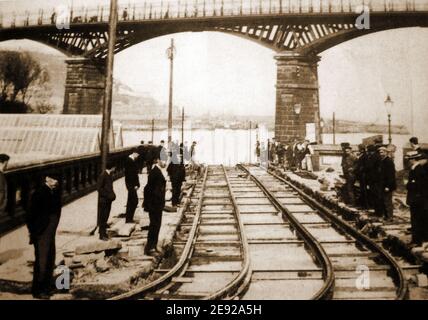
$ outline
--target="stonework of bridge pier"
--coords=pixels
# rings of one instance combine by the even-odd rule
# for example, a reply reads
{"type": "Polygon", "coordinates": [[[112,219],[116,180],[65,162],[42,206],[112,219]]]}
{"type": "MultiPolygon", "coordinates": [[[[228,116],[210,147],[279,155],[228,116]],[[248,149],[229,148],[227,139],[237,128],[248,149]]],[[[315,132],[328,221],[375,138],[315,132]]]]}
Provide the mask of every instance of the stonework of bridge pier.
{"type": "Polygon", "coordinates": [[[318,68],[319,56],[309,55],[303,55],[293,52],[288,52],[275,56],[277,63],[276,105],[275,134],[277,140],[284,143],[288,143],[297,140],[303,140],[307,135],[307,124],[312,124],[315,128],[315,138],[316,142],[321,143],[319,123],[320,116],[319,103],[318,68]],[[300,113],[295,113],[298,108],[300,113]]]}
{"type": "Polygon", "coordinates": [[[71,58],[66,60],[67,66],[67,72],[65,90],[65,94],[63,112],[65,114],[101,114],[104,99],[105,81],[106,77],[105,72],[105,62],[95,62],[91,59],[79,57],[77,58],[71,58]]]}

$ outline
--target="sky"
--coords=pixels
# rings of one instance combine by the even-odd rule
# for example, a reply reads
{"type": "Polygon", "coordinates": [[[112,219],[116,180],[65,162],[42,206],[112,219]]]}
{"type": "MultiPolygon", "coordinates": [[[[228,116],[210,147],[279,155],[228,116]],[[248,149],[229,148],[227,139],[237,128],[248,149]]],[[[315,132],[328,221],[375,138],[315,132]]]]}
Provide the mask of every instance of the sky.
{"type": "MultiPolygon", "coordinates": [[[[275,101],[276,68],[273,51],[253,42],[227,34],[210,32],[202,33],[185,33],[156,38],[136,45],[116,55],[114,76],[138,92],[147,92],[162,104],[168,103],[169,63],[165,52],[174,37],[177,52],[174,67],[174,102],[194,114],[202,114],[209,110],[212,114],[225,113],[240,115],[274,115],[275,101]]],[[[319,65],[319,74],[321,117],[331,118],[334,111],[337,118],[387,124],[387,118],[384,101],[388,93],[394,102],[392,118],[394,124],[404,124],[416,135],[428,137],[426,126],[428,118],[428,29],[411,28],[386,31],[364,36],[341,44],[322,53],[319,65]]],[[[48,51],[47,47],[41,47],[48,51]]]]}

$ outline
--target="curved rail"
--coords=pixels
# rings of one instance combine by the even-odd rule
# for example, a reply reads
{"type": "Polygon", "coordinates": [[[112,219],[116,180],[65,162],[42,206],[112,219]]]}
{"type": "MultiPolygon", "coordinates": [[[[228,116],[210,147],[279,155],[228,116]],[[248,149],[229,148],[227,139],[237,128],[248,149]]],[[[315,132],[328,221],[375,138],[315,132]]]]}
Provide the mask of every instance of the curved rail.
{"type": "MultiPolygon", "coordinates": [[[[203,196],[201,196],[198,202],[196,213],[188,239],[179,260],[172,269],[165,274],[154,281],[142,287],[133,290],[124,294],[116,296],[108,300],[117,300],[138,299],[143,297],[150,292],[156,290],[170,282],[173,277],[182,272],[185,268],[188,262],[190,256],[193,250],[192,249],[196,240],[197,229],[199,225],[201,210],[202,206],[203,196]]],[[[202,186],[202,190],[204,189],[206,184],[208,172],[208,168],[207,168],[204,175],[202,186]]]]}
{"type": "MultiPolygon", "coordinates": [[[[189,267],[198,236],[198,231],[201,224],[202,210],[204,198],[204,191],[207,185],[208,167],[205,172],[201,190],[201,194],[198,203],[196,212],[189,235],[182,253],[178,262],[172,269],[162,276],[154,281],[142,287],[136,289],[124,294],[114,297],[110,300],[142,299],[150,293],[167,286],[171,281],[173,277],[178,277],[184,274],[189,267]]],[[[242,255],[243,265],[238,275],[224,287],[217,291],[200,298],[204,300],[225,299],[232,299],[245,291],[249,284],[251,279],[250,257],[248,245],[244,231],[243,224],[239,215],[239,210],[233,195],[224,167],[222,167],[229,192],[237,223],[237,231],[239,235],[240,243],[240,250],[242,255]]]]}
{"type": "Polygon", "coordinates": [[[333,267],[329,257],[317,239],[292,215],[288,211],[264,185],[253,175],[250,172],[247,168],[240,164],[236,166],[240,168],[248,174],[251,178],[265,194],[273,204],[277,207],[296,230],[299,235],[315,254],[323,269],[324,284],[312,298],[314,300],[330,299],[333,293],[335,282],[333,267]]]}
{"type": "Polygon", "coordinates": [[[341,219],[328,208],[323,205],[316,200],[309,196],[292,182],[285,179],[270,171],[263,168],[265,170],[271,175],[291,188],[298,193],[301,198],[317,210],[317,213],[328,221],[329,221],[339,229],[355,238],[358,241],[374,252],[380,254],[388,264],[392,267],[391,272],[391,276],[397,288],[396,291],[396,299],[401,300],[406,298],[408,288],[406,279],[405,279],[403,271],[394,258],[384,249],[374,241],[345,221],[341,219]]]}
{"type": "Polygon", "coordinates": [[[361,242],[373,251],[378,252],[392,267],[392,277],[396,283],[397,287],[397,300],[401,300],[405,299],[408,290],[407,281],[404,276],[403,271],[394,258],[388,252],[375,242],[343,220],[342,220],[329,209],[324,206],[317,201],[306,194],[291,182],[269,171],[268,172],[273,176],[290,186],[294,190],[304,199],[318,210],[320,214],[332,222],[337,226],[361,242]]]}

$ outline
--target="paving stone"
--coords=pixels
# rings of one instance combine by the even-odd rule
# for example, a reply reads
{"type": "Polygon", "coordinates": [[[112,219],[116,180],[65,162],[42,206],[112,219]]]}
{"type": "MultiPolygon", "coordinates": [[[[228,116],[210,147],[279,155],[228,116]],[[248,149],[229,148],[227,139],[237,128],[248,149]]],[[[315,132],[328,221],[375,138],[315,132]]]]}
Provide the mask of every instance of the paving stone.
{"type": "Polygon", "coordinates": [[[427,287],[428,285],[428,279],[426,275],[424,274],[417,274],[416,277],[416,283],[418,287],[427,287]]]}
{"type": "Polygon", "coordinates": [[[95,262],[95,265],[97,272],[105,272],[109,270],[110,268],[108,264],[105,260],[106,259],[100,259],[95,262]]]}
{"type": "Polygon", "coordinates": [[[105,255],[105,252],[103,251],[98,253],[82,254],[76,255],[72,258],[72,262],[75,263],[82,263],[83,265],[87,265],[88,263],[96,261],[100,259],[103,259],[105,255]]]}
{"type": "Polygon", "coordinates": [[[75,251],[77,255],[78,254],[83,254],[88,253],[99,252],[109,250],[117,250],[121,249],[122,246],[120,242],[116,240],[105,241],[99,240],[98,239],[91,242],[91,243],[76,247],[75,251]]]}

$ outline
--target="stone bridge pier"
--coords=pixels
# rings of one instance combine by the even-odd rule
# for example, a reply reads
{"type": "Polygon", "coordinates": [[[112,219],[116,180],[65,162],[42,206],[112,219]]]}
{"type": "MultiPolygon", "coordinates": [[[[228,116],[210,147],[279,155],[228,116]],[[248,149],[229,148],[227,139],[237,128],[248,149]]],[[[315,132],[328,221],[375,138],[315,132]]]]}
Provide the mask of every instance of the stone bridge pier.
{"type": "Polygon", "coordinates": [[[106,69],[104,63],[97,63],[90,59],[80,57],[75,58],[66,59],[67,68],[67,72],[65,88],[65,93],[63,111],[64,114],[101,114],[104,99],[104,95],[106,75],[106,69]]]}
{"type": "Polygon", "coordinates": [[[306,136],[311,140],[315,139],[316,142],[321,143],[319,123],[320,118],[319,103],[318,68],[319,56],[309,55],[304,55],[293,52],[286,52],[275,56],[277,63],[276,105],[275,134],[278,142],[287,143],[297,140],[303,140],[306,136]]]}

